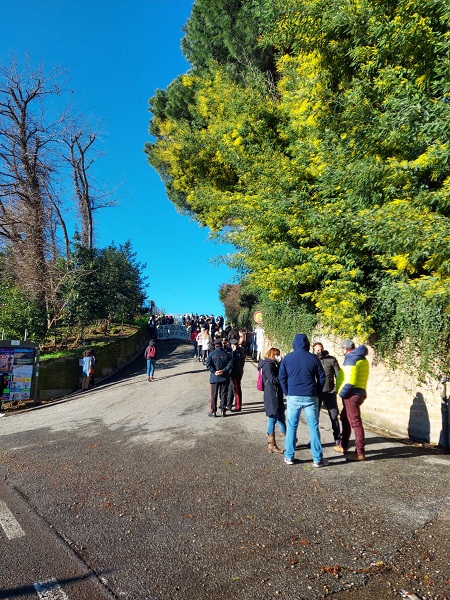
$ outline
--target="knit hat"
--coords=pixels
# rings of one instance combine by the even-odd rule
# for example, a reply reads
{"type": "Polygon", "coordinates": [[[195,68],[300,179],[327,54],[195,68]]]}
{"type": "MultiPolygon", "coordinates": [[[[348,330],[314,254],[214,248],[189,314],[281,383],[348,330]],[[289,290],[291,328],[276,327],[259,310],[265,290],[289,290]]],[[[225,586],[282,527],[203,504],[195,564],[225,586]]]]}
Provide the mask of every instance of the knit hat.
{"type": "Polygon", "coordinates": [[[346,339],[342,342],[341,347],[341,348],[353,350],[355,347],[355,346],[354,342],[350,339],[346,339]]]}

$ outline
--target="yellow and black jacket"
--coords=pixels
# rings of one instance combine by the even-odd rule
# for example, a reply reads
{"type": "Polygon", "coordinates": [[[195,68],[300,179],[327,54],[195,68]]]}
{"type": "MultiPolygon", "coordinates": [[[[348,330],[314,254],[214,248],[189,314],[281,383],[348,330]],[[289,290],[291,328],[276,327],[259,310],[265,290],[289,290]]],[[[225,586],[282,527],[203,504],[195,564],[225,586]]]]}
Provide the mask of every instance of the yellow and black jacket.
{"type": "Polygon", "coordinates": [[[354,350],[346,354],[344,360],[342,368],[339,371],[336,385],[339,396],[344,399],[354,395],[358,395],[365,398],[367,394],[366,390],[369,373],[369,364],[366,358],[369,349],[364,345],[360,345],[354,350]]]}

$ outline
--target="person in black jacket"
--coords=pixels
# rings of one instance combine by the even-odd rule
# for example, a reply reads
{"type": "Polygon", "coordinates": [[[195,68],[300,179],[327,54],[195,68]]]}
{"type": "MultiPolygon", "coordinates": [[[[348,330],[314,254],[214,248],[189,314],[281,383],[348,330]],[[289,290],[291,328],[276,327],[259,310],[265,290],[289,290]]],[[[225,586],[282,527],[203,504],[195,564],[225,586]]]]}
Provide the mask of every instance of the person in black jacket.
{"type": "Polygon", "coordinates": [[[245,360],[245,355],[237,339],[232,339],[228,342],[231,344],[232,356],[232,369],[230,375],[230,382],[228,392],[227,409],[231,411],[233,402],[233,395],[235,402],[235,412],[241,411],[242,403],[242,390],[241,383],[243,375],[245,360]]]}
{"type": "Polygon", "coordinates": [[[324,350],[323,344],[319,342],[313,343],[313,352],[320,360],[325,373],[325,383],[323,387],[322,392],[319,397],[319,414],[322,405],[325,405],[329,415],[332,427],[335,443],[340,446],[341,440],[340,426],[338,417],[339,413],[337,401],[336,382],[340,367],[336,358],[330,355],[328,351],[324,350]]]}
{"type": "Polygon", "coordinates": [[[227,397],[228,387],[230,379],[230,373],[232,369],[232,355],[223,350],[221,341],[218,338],[214,343],[215,349],[206,357],[206,366],[210,372],[210,411],[207,416],[216,417],[217,409],[217,398],[220,397],[220,408],[222,416],[226,416],[227,397]]]}
{"type": "Polygon", "coordinates": [[[280,354],[280,350],[272,347],[268,350],[263,359],[258,362],[258,369],[262,369],[262,375],[264,387],[264,404],[265,412],[268,418],[267,434],[268,436],[268,453],[274,453],[281,454],[284,452],[276,445],[275,434],[275,425],[277,422],[282,434],[286,434],[286,428],[285,409],[283,399],[283,393],[278,378],[279,367],[281,359],[280,354]]]}

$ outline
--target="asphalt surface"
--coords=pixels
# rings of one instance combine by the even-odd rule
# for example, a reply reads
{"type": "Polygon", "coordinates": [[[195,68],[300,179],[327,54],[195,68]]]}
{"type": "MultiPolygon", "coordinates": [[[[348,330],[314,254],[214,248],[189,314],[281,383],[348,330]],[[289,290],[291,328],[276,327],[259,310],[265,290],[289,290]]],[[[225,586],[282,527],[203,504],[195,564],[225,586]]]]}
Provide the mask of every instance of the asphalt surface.
{"type": "MultiPolygon", "coordinates": [[[[36,528],[29,527],[33,561],[11,561],[17,540],[9,540],[0,528],[0,560],[0,598],[35,598],[29,582],[60,576],[68,598],[191,599],[241,600],[282,599],[381,600],[406,597],[439,600],[450,599],[449,518],[449,455],[435,449],[416,446],[367,430],[366,462],[350,463],[334,451],[329,417],[323,412],[320,421],[324,454],[331,466],[313,470],[306,425],[301,422],[295,465],[286,467],[281,456],[268,454],[261,392],[256,390],[256,366],[248,361],[243,378],[243,412],[216,419],[207,418],[209,394],[208,374],[203,366],[192,359],[191,346],[181,343],[162,343],[154,382],[146,382],[143,358],[95,389],[36,410],[9,415],[0,421],[0,498],[10,505],[19,522],[35,520],[36,528]],[[70,569],[51,571],[65,552],[70,569]],[[48,534],[56,539],[39,547],[39,540],[48,534]],[[98,587],[86,593],[85,583],[98,587]]],[[[282,447],[282,435],[276,437],[282,447]]]]}

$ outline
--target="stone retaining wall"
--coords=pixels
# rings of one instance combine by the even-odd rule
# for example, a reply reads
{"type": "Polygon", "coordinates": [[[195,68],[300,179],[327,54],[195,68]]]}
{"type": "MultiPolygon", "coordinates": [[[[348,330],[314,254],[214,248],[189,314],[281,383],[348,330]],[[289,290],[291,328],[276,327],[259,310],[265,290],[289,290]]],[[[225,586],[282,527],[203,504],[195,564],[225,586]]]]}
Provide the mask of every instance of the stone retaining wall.
{"type": "MultiPolygon", "coordinates": [[[[41,361],[39,371],[38,400],[46,400],[60,397],[81,388],[81,368],[78,362],[81,357],[71,358],[57,358],[41,361]]],[[[145,324],[135,333],[130,336],[116,340],[96,350],[97,356],[97,361],[95,369],[95,378],[97,382],[123,367],[134,357],[143,350],[148,340],[148,328],[145,324]]]]}
{"type": "MultiPolygon", "coordinates": [[[[428,442],[443,445],[443,427],[441,411],[441,398],[437,389],[438,381],[432,382],[428,385],[419,384],[414,378],[402,372],[390,370],[377,360],[372,349],[369,345],[369,356],[370,372],[367,394],[367,398],[362,406],[361,411],[364,422],[390,432],[422,442],[428,442]]],[[[333,340],[318,334],[310,340],[311,344],[315,341],[322,342],[326,350],[337,358],[340,364],[344,361],[340,345],[341,340],[333,340]]],[[[263,354],[268,348],[268,340],[265,341],[263,354]]]]}

